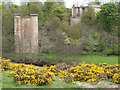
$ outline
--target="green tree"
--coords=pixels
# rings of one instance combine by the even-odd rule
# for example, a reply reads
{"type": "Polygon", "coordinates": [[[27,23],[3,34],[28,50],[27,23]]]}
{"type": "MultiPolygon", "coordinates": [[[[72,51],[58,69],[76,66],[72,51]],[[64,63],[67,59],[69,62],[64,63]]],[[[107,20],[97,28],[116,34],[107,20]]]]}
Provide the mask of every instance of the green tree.
{"type": "Polygon", "coordinates": [[[18,7],[17,5],[16,5],[14,5],[10,8],[12,13],[14,13],[14,10],[15,12],[18,7]]]}
{"type": "Polygon", "coordinates": [[[101,10],[99,16],[99,22],[102,27],[107,31],[109,32],[115,29],[113,28],[117,25],[118,21],[118,7],[113,3],[105,3],[107,4],[103,4],[101,7],[101,10]]]}
{"type": "Polygon", "coordinates": [[[38,14],[38,21],[39,25],[38,23],[40,29],[41,25],[43,25],[44,21],[45,21],[44,18],[44,11],[43,13],[41,3],[37,2],[30,2],[26,4],[22,4],[18,9],[16,12],[17,13],[19,13],[23,15],[24,16],[29,16],[31,14],[38,14]]]}
{"type": "Polygon", "coordinates": [[[22,14],[22,16],[29,16],[30,13],[29,10],[28,6],[24,4],[23,4],[14,12],[17,13],[22,14]]]}
{"type": "Polygon", "coordinates": [[[3,3],[2,6],[2,50],[8,52],[9,52],[14,49],[14,16],[12,12],[11,12],[9,8],[7,8],[3,3]]]}
{"type": "Polygon", "coordinates": [[[100,5],[102,3],[98,0],[96,0],[92,3],[95,4],[100,5]]]}
{"type": "Polygon", "coordinates": [[[41,25],[43,25],[44,21],[44,12],[43,14],[41,3],[37,2],[30,2],[30,5],[28,7],[30,12],[28,13],[33,14],[38,14],[38,23],[40,29],[41,25]]]}
{"type": "Polygon", "coordinates": [[[56,3],[54,2],[47,2],[47,0],[44,4],[43,9],[45,18],[47,19],[45,20],[48,20],[50,15],[52,5],[56,3]]]}
{"type": "Polygon", "coordinates": [[[52,4],[50,15],[52,17],[59,17],[61,21],[62,20],[63,20],[64,17],[68,16],[68,12],[66,8],[63,6],[57,3],[56,2],[53,6],[52,4]]]}
{"type": "Polygon", "coordinates": [[[91,25],[95,24],[95,15],[94,8],[90,7],[89,7],[85,14],[82,18],[82,22],[86,24],[87,25],[91,25]]]}

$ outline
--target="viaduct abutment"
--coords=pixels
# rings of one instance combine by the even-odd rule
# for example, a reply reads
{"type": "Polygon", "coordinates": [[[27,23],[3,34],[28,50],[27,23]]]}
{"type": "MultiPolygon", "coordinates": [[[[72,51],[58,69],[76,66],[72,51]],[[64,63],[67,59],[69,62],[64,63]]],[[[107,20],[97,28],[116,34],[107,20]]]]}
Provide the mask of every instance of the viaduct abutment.
{"type": "Polygon", "coordinates": [[[23,16],[20,14],[15,14],[14,17],[14,35],[15,45],[15,49],[16,53],[33,53],[38,52],[38,14],[30,14],[30,16],[23,16]]]}

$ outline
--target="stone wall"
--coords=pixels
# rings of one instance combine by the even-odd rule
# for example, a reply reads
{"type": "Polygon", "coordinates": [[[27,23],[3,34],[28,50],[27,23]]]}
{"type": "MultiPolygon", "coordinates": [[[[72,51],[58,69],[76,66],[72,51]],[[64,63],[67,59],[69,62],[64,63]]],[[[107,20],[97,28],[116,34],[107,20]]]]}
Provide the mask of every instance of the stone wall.
{"type": "Polygon", "coordinates": [[[31,14],[30,16],[26,16],[16,15],[14,17],[14,34],[15,36],[14,35],[15,41],[15,49],[17,53],[33,53],[38,51],[38,15],[36,14],[31,14]]]}

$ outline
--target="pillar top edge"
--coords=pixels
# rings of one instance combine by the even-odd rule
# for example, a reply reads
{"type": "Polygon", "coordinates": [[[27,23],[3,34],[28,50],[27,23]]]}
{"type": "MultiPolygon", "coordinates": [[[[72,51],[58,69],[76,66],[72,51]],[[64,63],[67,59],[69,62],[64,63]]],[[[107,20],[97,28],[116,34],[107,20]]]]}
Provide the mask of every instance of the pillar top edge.
{"type": "Polygon", "coordinates": [[[38,16],[38,14],[30,14],[30,16],[38,16]]]}
{"type": "Polygon", "coordinates": [[[22,14],[14,14],[14,16],[22,16],[22,14]]]}

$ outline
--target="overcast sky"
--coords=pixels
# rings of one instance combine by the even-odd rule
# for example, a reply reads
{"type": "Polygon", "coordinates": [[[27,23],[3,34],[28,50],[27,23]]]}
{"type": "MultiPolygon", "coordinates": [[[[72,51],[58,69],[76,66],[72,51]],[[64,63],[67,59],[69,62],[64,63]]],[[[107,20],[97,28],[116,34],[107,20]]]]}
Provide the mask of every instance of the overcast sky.
{"type": "MultiPolygon", "coordinates": [[[[64,0],[66,8],[67,7],[68,8],[72,8],[73,4],[78,5],[87,5],[87,3],[91,1],[96,1],[94,0],[64,0]]],[[[15,2],[13,3],[19,5],[21,3],[19,2],[25,1],[23,2],[28,1],[37,2],[35,1],[39,2],[37,1],[45,2],[46,0],[9,0],[13,2],[15,2]]],[[[110,2],[112,1],[116,2],[115,1],[117,2],[120,1],[120,0],[98,0],[104,3],[110,2]]],[[[8,0],[1,0],[5,2],[8,1],[10,1],[8,0]]],[[[55,0],[48,0],[51,1],[57,1],[55,0]]],[[[59,1],[63,1],[61,0],[56,0],[59,1]]]]}

